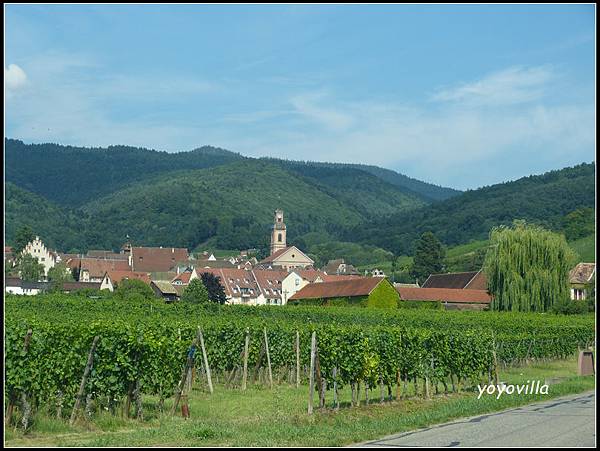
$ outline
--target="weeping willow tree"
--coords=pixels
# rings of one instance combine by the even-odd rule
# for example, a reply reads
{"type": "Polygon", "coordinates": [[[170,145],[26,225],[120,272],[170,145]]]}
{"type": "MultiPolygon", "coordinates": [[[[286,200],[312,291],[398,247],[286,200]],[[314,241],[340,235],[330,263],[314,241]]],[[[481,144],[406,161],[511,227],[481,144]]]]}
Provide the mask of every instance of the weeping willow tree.
{"type": "Polygon", "coordinates": [[[493,297],[491,308],[494,310],[532,312],[548,312],[554,304],[569,298],[568,273],[575,261],[575,254],[568,246],[564,236],[548,231],[541,227],[527,224],[523,221],[515,221],[512,227],[504,226],[493,228],[490,234],[491,245],[486,256],[484,268],[488,281],[488,288],[493,297]]]}

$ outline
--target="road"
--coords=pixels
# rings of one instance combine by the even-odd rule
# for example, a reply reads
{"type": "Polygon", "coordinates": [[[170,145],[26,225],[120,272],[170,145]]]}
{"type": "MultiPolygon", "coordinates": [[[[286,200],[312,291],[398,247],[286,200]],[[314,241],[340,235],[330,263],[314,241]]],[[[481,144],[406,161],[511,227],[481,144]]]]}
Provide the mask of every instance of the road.
{"type": "Polygon", "coordinates": [[[462,446],[479,447],[517,446],[530,447],[595,447],[595,392],[587,392],[581,394],[558,398],[500,412],[458,420],[415,431],[392,435],[379,440],[353,445],[368,447],[408,447],[413,446],[446,447],[462,446]]]}

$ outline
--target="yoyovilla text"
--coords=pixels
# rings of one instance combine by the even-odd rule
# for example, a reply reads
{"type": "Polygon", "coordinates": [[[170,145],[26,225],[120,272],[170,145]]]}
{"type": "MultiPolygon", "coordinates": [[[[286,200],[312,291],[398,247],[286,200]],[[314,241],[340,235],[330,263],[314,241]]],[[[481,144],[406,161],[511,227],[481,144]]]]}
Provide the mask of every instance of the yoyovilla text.
{"type": "Polygon", "coordinates": [[[548,394],[548,390],[549,388],[547,384],[543,384],[539,381],[529,381],[525,384],[507,384],[501,383],[497,385],[492,384],[478,385],[479,394],[478,399],[485,393],[492,395],[496,394],[496,398],[498,399],[505,393],[510,395],[515,394],[548,394]]]}

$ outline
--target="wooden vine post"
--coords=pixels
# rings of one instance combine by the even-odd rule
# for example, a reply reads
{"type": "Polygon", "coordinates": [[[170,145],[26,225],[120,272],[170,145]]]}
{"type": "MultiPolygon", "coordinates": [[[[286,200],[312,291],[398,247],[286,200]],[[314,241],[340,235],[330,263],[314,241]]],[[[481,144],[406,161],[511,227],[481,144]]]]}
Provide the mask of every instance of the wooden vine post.
{"type": "Polygon", "coordinates": [[[208,362],[207,355],[203,338],[203,336],[202,332],[199,328],[199,334],[201,347],[203,355],[204,364],[206,373],[209,390],[212,395],[213,392],[213,388],[210,368],[208,362]]]}
{"type": "Polygon", "coordinates": [[[316,333],[314,330],[311,337],[311,354],[310,361],[309,384],[309,390],[308,409],[308,413],[310,416],[313,412],[313,407],[314,385],[314,378],[316,347],[316,333]]]}
{"type": "Polygon", "coordinates": [[[95,349],[98,342],[100,338],[99,336],[95,336],[89,353],[87,362],[76,399],[74,407],[71,415],[69,424],[72,426],[74,424],[83,396],[87,379],[90,371],[93,364],[93,358],[95,349]]]}
{"type": "Polygon", "coordinates": [[[242,390],[246,390],[247,386],[247,376],[248,374],[247,369],[248,363],[249,341],[250,340],[249,333],[249,328],[246,328],[245,341],[244,353],[243,362],[243,373],[242,386],[242,390]]]}
{"type": "Polygon", "coordinates": [[[337,388],[337,367],[333,367],[333,405],[335,410],[339,409],[338,389],[337,388]]]}
{"type": "Polygon", "coordinates": [[[183,369],[179,384],[178,385],[172,410],[171,414],[174,415],[186,385],[186,380],[188,376],[189,369],[194,365],[194,352],[200,338],[200,328],[198,328],[197,334],[195,339],[193,340],[190,351],[188,353],[186,363],[183,369]]]}
{"type": "Polygon", "coordinates": [[[296,334],[296,342],[295,346],[296,354],[296,387],[298,388],[300,384],[300,343],[299,332],[297,329],[296,334]]]}
{"type": "Polygon", "coordinates": [[[270,388],[272,389],[273,387],[272,369],[271,366],[269,349],[267,331],[265,327],[264,330],[264,339],[266,352],[268,368],[268,372],[270,388]]]}
{"type": "Polygon", "coordinates": [[[315,347],[315,375],[318,393],[319,393],[319,408],[325,408],[325,391],[326,389],[324,381],[322,377],[318,348],[318,341],[315,347]]]}

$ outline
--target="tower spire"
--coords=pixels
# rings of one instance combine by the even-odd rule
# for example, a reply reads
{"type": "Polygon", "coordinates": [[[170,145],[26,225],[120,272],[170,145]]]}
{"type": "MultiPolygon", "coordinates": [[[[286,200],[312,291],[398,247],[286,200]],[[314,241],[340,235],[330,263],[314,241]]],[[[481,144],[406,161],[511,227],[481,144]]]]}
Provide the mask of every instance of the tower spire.
{"type": "Polygon", "coordinates": [[[272,228],[271,241],[271,248],[270,246],[271,255],[278,251],[278,250],[286,248],[286,227],[284,221],[284,215],[282,209],[276,209],[274,216],[274,223],[272,228]]]}

